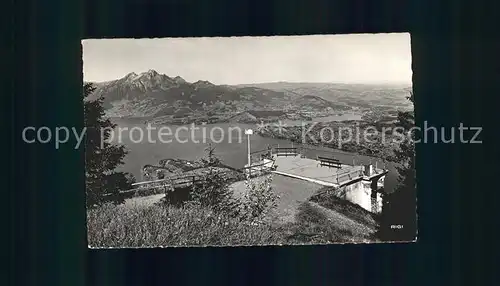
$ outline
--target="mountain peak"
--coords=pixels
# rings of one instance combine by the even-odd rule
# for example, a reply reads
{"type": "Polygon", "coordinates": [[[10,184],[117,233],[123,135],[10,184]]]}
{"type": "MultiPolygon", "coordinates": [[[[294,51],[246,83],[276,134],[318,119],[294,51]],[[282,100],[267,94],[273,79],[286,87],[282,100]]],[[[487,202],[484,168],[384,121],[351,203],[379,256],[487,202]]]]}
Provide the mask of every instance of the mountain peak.
{"type": "Polygon", "coordinates": [[[149,69],[146,73],[147,74],[154,75],[158,75],[158,72],[153,69],[149,69]]]}
{"type": "Polygon", "coordinates": [[[187,82],[182,78],[183,77],[177,76],[173,78],[174,81],[178,83],[183,83],[187,82]]]}
{"type": "Polygon", "coordinates": [[[128,73],[125,77],[126,78],[132,78],[137,76],[138,75],[134,72],[130,72],[132,73],[128,73]]]}
{"type": "Polygon", "coordinates": [[[208,81],[199,80],[193,84],[196,86],[213,86],[213,84],[208,81]]]}
{"type": "Polygon", "coordinates": [[[142,73],[136,77],[135,78],[135,79],[144,80],[150,80],[161,81],[167,80],[171,79],[167,76],[163,74],[158,73],[156,70],[150,69],[147,71],[142,73]]]}

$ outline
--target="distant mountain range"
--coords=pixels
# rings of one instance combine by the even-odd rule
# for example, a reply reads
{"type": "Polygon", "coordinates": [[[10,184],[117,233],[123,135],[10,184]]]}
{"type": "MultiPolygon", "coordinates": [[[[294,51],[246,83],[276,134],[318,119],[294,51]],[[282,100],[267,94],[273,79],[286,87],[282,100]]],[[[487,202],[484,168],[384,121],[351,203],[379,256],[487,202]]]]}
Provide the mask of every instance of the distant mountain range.
{"type": "Polygon", "coordinates": [[[284,82],[272,82],[270,83],[265,83],[238,85],[238,87],[256,87],[275,91],[286,92],[284,93],[300,96],[306,96],[313,95],[329,101],[346,104],[352,107],[368,107],[386,105],[408,107],[411,105],[407,98],[411,90],[411,84],[353,84],[331,83],[306,83],[284,82]]]}
{"type": "Polygon", "coordinates": [[[360,85],[317,84],[311,83],[274,83],[231,86],[227,85],[216,85],[203,80],[191,83],[178,76],[172,77],[159,73],[154,70],[150,70],[139,74],[130,73],[122,78],[107,82],[95,83],[96,90],[89,100],[102,96],[107,115],[111,117],[142,117],[147,118],[170,117],[180,118],[189,117],[202,117],[219,116],[224,113],[228,118],[243,112],[252,111],[276,110],[293,113],[306,111],[314,113],[335,112],[343,112],[358,107],[369,107],[375,104],[389,104],[404,105],[409,87],[375,87],[360,85]]]}

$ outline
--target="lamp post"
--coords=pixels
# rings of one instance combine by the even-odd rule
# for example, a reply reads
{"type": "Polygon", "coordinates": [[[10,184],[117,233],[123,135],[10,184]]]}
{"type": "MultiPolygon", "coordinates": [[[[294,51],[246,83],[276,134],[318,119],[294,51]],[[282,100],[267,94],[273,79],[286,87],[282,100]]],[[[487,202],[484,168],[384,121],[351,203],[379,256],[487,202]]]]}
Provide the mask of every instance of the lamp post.
{"type": "Polygon", "coordinates": [[[250,142],[250,137],[253,133],[253,130],[251,129],[247,129],[246,128],[245,133],[247,136],[247,156],[249,171],[249,177],[251,173],[251,159],[250,142]]]}

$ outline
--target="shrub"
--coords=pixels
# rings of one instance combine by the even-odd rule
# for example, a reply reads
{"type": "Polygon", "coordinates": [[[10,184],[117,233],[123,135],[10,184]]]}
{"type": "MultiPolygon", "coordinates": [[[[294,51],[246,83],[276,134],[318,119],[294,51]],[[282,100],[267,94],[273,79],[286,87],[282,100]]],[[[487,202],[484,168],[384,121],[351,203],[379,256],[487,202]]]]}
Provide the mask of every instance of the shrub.
{"type": "Polygon", "coordinates": [[[202,158],[200,162],[208,171],[203,173],[200,183],[194,185],[190,195],[191,199],[196,202],[201,206],[211,208],[213,211],[231,216],[234,216],[239,206],[237,201],[233,198],[232,190],[230,190],[228,182],[223,173],[218,171],[217,167],[221,164],[220,160],[214,155],[215,149],[210,145],[205,149],[206,153],[206,157],[202,158]]]}
{"type": "Polygon", "coordinates": [[[256,223],[262,223],[272,212],[276,208],[279,197],[273,192],[271,183],[272,181],[272,176],[265,176],[263,180],[259,180],[259,178],[247,179],[245,183],[246,190],[240,202],[240,208],[239,215],[240,219],[256,223]]]}
{"type": "MultiPolygon", "coordinates": [[[[384,241],[406,241],[415,240],[417,235],[417,221],[416,204],[417,194],[416,190],[415,147],[415,141],[417,134],[410,129],[415,125],[415,120],[413,112],[398,112],[398,116],[397,125],[403,128],[410,136],[403,141],[399,145],[394,151],[393,160],[399,163],[396,167],[398,174],[398,183],[393,193],[385,195],[382,211],[380,227],[377,236],[384,241]],[[402,229],[391,227],[394,225],[403,225],[402,229]]],[[[409,100],[413,103],[414,100],[413,93],[410,93],[409,100]]]]}

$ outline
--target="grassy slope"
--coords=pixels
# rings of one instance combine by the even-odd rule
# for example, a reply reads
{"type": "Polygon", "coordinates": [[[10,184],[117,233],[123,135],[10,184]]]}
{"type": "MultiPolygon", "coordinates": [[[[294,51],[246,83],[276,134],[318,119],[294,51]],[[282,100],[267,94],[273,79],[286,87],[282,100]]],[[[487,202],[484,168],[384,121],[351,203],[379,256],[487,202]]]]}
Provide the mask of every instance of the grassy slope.
{"type": "Polygon", "coordinates": [[[189,246],[204,246],[209,245],[218,246],[264,245],[305,244],[316,244],[358,242],[368,242],[370,238],[370,233],[360,231],[348,225],[333,223],[327,212],[304,201],[299,208],[295,222],[283,224],[266,224],[254,225],[216,215],[209,210],[197,207],[187,207],[177,208],[170,206],[151,205],[153,206],[135,205],[131,206],[121,205],[116,206],[107,205],[94,209],[89,209],[87,214],[88,242],[90,247],[144,247],[189,246]]]}
{"type": "Polygon", "coordinates": [[[378,216],[364,209],[358,205],[350,202],[346,200],[341,199],[335,196],[329,192],[329,188],[326,187],[321,189],[314,195],[310,199],[311,202],[327,209],[341,214],[347,218],[347,219],[352,220],[364,226],[374,230],[378,227],[378,216]]]}
{"type": "Polygon", "coordinates": [[[107,205],[97,209],[88,210],[88,234],[89,246],[94,247],[148,247],[171,246],[238,245],[261,244],[271,244],[280,240],[278,234],[267,226],[255,226],[245,225],[233,220],[226,219],[215,215],[209,210],[197,208],[187,208],[183,209],[171,207],[162,207],[157,205],[146,207],[139,206],[127,207],[122,205],[116,206],[107,205]]]}

